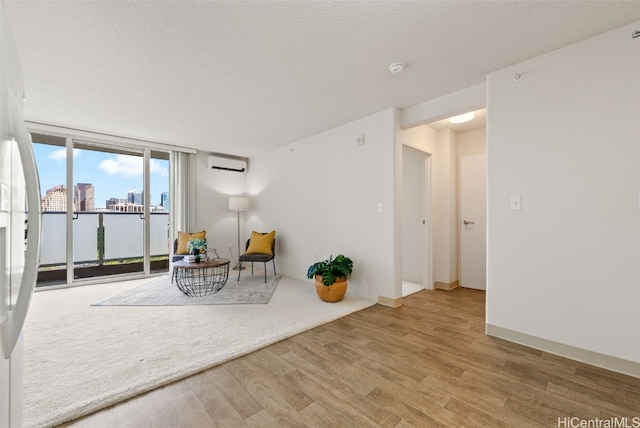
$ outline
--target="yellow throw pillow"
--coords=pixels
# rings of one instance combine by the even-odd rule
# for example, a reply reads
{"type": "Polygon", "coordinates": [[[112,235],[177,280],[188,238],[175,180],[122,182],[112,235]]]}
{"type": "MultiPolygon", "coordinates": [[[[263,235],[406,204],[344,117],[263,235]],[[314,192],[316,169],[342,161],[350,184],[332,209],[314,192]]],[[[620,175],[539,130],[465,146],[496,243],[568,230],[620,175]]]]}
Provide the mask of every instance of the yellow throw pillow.
{"type": "Polygon", "coordinates": [[[273,254],[272,249],[272,244],[275,238],[275,230],[265,234],[253,231],[250,238],[250,242],[246,254],[273,254]]]}
{"type": "Polygon", "coordinates": [[[204,229],[203,231],[191,233],[178,231],[178,243],[175,255],[176,254],[188,254],[187,245],[188,241],[192,239],[206,239],[206,232],[204,229]]]}

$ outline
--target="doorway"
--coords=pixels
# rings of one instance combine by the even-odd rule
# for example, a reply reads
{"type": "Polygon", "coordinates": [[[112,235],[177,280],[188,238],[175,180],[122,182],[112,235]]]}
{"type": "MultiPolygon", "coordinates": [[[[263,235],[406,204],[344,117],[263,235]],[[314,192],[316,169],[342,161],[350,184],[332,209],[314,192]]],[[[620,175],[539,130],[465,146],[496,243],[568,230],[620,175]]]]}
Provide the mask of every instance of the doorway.
{"type": "Polygon", "coordinates": [[[430,199],[430,173],[431,158],[430,154],[403,144],[403,152],[402,205],[402,297],[406,296],[426,288],[430,290],[432,281],[431,266],[430,199]]]}
{"type": "MultiPolygon", "coordinates": [[[[422,289],[431,289],[438,288],[449,290],[461,285],[461,273],[468,261],[473,260],[475,264],[486,269],[486,234],[480,245],[482,251],[470,258],[467,252],[461,253],[461,240],[463,220],[460,216],[461,194],[460,183],[461,159],[467,156],[484,155],[486,164],[486,109],[474,111],[475,118],[469,122],[457,124],[444,119],[404,130],[400,137],[402,166],[400,173],[401,186],[398,207],[398,217],[400,222],[399,247],[401,254],[398,265],[400,269],[400,289],[404,297],[408,294],[405,290],[407,285],[416,284],[422,289]],[[424,262],[427,273],[423,276],[413,274],[411,267],[416,264],[411,258],[417,254],[406,246],[421,234],[415,231],[409,232],[415,223],[409,213],[415,214],[415,206],[411,207],[411,190],[406,188],[406,184],[416,180],[411,178],[420,174],[412,162],[416,155],[427,156],[426,164],[430,170],[425,175],[427,190],[424,194],[431,198],[427,203],[429,207],[424,218],[427,227],[423,232],[431,234],[426,240],[429,244],[424,262]]],[[[486,286],[486,279],[471,288],[482,288],[486,286]]],[[[486,193],[482,191],[483,203],[486,204],[486,193]]],[[[478,218],[478,222],[485,224],[486,218],[478,218]]],[[[486,173],[480,171],[481,179],[485,179],[486,173]]],[[[479,273],[484,278],[487,273],[479,273]]]]}

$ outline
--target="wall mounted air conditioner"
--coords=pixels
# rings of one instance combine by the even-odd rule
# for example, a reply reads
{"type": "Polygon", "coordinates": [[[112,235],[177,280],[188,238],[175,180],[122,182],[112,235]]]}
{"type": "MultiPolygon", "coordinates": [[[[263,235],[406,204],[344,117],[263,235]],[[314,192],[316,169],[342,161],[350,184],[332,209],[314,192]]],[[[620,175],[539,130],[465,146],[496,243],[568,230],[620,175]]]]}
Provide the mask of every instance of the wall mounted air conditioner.
{"type": "Polygon", "coordinates": [[[227,171],[245,173],[247,169],[247,164],[246,160],[217,156],[208,156],[208,169],[227,171]]]}

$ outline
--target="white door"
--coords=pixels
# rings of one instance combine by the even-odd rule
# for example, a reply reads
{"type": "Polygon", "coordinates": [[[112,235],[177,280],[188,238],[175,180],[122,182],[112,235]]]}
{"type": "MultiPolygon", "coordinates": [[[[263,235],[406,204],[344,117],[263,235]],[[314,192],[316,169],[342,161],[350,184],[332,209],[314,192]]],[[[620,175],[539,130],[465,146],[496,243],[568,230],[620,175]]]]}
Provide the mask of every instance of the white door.
{"type": "Polygon", "coordinates": [[[470,288],[485,290],[486,286],[486,161],[487,157],[484,155],[462,156],[460,166],[460,211],[461,225],[460,236],[461,246],[460,255],[461,259],[460,286],[470,288]]]}

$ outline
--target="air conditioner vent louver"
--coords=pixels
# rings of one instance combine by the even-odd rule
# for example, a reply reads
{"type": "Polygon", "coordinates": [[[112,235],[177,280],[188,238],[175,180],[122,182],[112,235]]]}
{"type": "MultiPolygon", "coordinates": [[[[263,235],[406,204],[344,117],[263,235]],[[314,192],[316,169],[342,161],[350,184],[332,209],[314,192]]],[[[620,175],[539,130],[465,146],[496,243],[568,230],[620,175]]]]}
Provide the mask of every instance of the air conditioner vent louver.
{"type": "Polygon", "coordinates": [[[218,156],[208,156],[208,168],[215,170],[235,172],[241,173],[245,173],[247,169],[247,164],[246,160],[230,158],[226,157],[218,156]]]}

